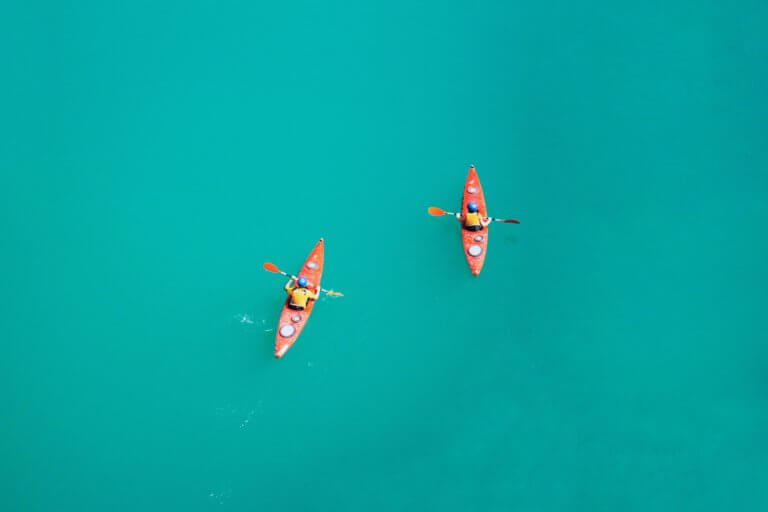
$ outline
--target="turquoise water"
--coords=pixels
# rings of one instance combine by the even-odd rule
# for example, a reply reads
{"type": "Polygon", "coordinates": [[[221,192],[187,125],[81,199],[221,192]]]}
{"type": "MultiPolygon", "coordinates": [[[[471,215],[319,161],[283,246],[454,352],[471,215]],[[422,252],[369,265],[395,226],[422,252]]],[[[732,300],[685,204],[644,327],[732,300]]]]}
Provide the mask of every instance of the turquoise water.
{"type": "Polygon", "coordinates": [[[195,2],[21,3],[1,9],[0,129],[0,509],[11,511],[259,510],[626,511],[671,510],[761,510],[768,506],[768,349],[766,345],[768,181],[765,2],[542,3],[302,2],[195,2]],[[325,285],[345,292],[344,299],[322,298],[298,343],[278,362],[271,353],[284,280],[260,269],[265,260],[295,272],[319,236],[326,237],[325,285]],[[456,209],[469,163],[476,164],[492,216],[521,218],[522,225],[493,225],[484,272],[474,279],[465,265],[455,221],[426,216],[427,205],[456,209]]]}

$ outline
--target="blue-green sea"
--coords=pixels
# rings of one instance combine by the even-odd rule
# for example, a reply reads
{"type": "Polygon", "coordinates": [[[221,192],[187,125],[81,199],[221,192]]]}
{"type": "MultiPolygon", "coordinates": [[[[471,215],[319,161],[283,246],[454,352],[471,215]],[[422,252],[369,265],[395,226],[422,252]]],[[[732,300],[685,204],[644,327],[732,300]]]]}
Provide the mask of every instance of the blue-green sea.
{"type": "Polygon", "coordinates": [[[763,1],[476,1],[156,1],[6,2],[0,9],[0,506],[2,511],[583,511],[755,511],[768,509],[768,4],[763,1]],[[286,280],[261,269],[266,260],[295,274],[319,237],[326,238],[323,286],[344,292],[345,298],[321,297],[304,332],[282,360],[273,358],[273,343],[286,280]],[[477,166],[491,216],[520,218],[521,225],[492,224],[484,270],[474,278],[465,264],[456,220],[427,216],[428,205],[456,211],[469,164],[477,166]]]}

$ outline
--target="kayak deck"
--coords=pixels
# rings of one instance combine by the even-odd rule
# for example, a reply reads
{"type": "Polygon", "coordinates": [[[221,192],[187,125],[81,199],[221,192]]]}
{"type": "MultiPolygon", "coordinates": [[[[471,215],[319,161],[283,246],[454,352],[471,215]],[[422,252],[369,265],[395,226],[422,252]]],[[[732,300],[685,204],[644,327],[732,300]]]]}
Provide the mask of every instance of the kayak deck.
{"type": "MultiPolygon", "coordinates": [[[[276,332],[274,353],[276,358],[281,358],[294,343],[303,329],[316,301],[309,300],[304,310],[300,311],[294,310],[288,307],[290,300],[290,295],[288,295],[282,309],[276,332]]],[[[318,292],[322,275],[324,254],[324,242],[322,237],[316,244],[304,263],[297,277],[306,277],[308,281],[308,288],[318,292]]]]}
{"type": "MultiPolygon", "coordinates": [[[[461,230],[463,247],[466,260],[473,275],[477,276],[482,269],[487,251],[488,237],[488,226],[484,226],[480,231],[472,231],[466,230],[462,223],[461,230]]],[[[471,165],[465,182],[462,198],[462,205],[461,214],[464,219],[468,212],[467,207],[469,202],[474,201],[478,206],[478,213],[483,217],[487,217],[487,210],[481,184],[477,175],[474,165],[471,165]]]]}

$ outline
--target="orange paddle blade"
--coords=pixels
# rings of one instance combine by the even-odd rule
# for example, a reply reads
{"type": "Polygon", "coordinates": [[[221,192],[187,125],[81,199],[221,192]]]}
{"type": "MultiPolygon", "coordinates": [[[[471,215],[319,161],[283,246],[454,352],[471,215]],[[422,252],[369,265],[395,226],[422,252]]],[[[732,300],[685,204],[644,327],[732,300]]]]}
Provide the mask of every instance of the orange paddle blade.
{"type": "Polygon", "coordinates": [[[274,264],[267,262],[265,262],[263,266],[264,269],[269,272],[276,273],[280,273],[280,271],[274,264]]]}
{"type": "Polygon", "coordinates": [[[429,207],[428,209],[428,213],[433,216],[442,216],[446,214],[446,212],[440,208],[436,207],[429,207]]]}

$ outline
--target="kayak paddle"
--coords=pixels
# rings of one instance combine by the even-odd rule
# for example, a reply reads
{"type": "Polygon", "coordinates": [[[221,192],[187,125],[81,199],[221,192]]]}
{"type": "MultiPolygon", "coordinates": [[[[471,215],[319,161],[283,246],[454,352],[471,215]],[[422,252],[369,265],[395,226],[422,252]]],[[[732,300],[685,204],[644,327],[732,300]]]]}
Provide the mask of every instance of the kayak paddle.
{"type": "Polygon", "coordinates": [[[491,221],[506,223],[520,224],[520,221],[516,219],[504,219],[494,218],[490,218],[491,221]]]}
{"type": "MultiPolygon", "coordinates": [[[[438,216],[450,215],[455,216],[456,214],[452,212],[449,212],[437,207],[428,207],[428,213],[433,216],[438,216]]],[[[520,224],[520,221],[516,219],[510,219],[488,218],[492,221],[495,221],[505,223],[509,223],[520,224]]]]}
{"type": "Polygon", "coordinates": [[[429,215],[435,216],[437,217],[446,215],[450,215],[455,216],[456,214],[452,212],[448,212],[437,207],[429,207],[428,210],[429,215]]]}
{"type": "MultiPolygon", "coordinates": [[[[277,267],[273,264],[269,262],[264,262],[263,268],[267,271],[273,273],[278,273],[291,278],[297,281],[297,277],[282,271],[277,267]]],[[[332,296],[343,296],[343,294],[339,292],[324,289],[318,287],[320,291],[332,296]]]]}

